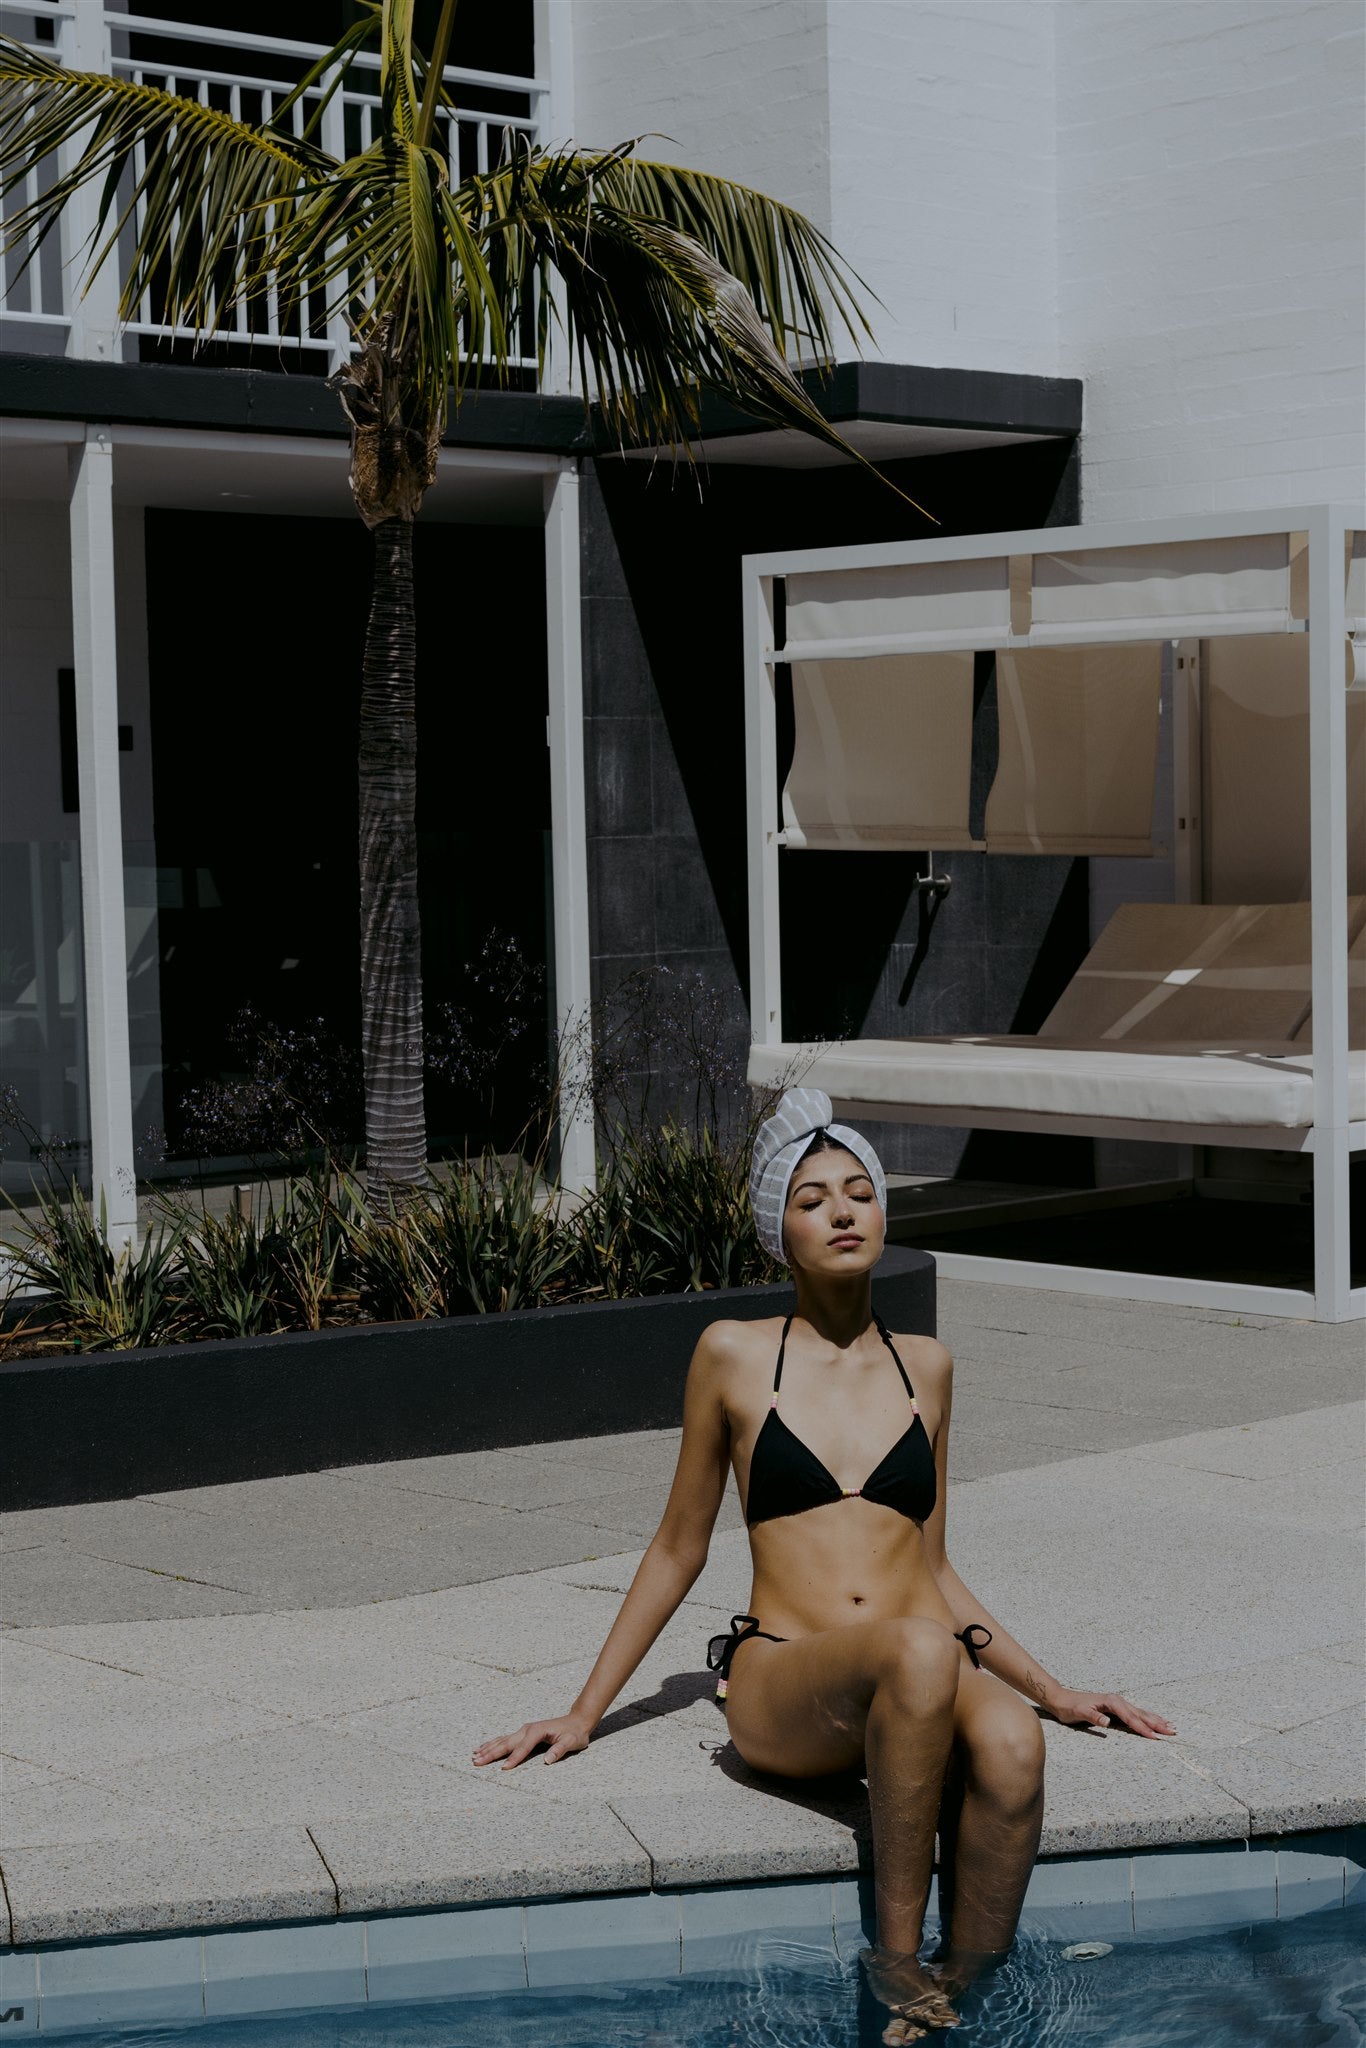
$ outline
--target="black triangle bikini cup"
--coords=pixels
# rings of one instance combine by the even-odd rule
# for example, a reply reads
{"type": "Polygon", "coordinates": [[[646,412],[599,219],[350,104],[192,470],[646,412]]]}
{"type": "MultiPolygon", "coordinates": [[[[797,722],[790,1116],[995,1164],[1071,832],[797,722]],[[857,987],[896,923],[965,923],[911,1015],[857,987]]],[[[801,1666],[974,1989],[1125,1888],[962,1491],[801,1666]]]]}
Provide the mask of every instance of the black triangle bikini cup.
{"type": "Polygon", "coordinates": [[[746,1518],[748,1527],[846,1498],[862,1498],[890,1508],[920,1523],[933,1512],[938,1491],[933,1452],[909,1378],[884,1323],[875,1317],[876,1326],[895,1363],[911,1405],[912,1421],[860,1487],[842,1488],[812,1450],[788,1426],[777,1410],[787,1338],[793,1318],[789,1316],[783,1329],[769,1411],[760,1430],[751,1457],[746,1518]]]}

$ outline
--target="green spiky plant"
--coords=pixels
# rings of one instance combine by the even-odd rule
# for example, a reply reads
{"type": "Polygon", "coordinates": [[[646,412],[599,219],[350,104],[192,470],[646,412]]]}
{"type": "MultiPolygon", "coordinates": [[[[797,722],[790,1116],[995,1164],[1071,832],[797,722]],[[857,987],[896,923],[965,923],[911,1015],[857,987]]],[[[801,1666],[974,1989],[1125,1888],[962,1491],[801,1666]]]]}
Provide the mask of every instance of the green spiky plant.
{"type": "Polygon", "coordinates": [[[534,320],[538,363],[563,346],[588,402],[596,400],[612,434],[688,449],[697,430],[701,389],[719,390],[753,416],[803,429],[853,454],[825,420],[787,360],[792,352],[828,359],[833,325],[867,332],[847,271],[818,229],[792,208],[723,178],[639,159],[634,141],[601,151],[529,147],[511,138],[497,168],[454,184],[435,133],[457,0],[444,0],[430,50],[414,46],[414,0],[371,0],[364,15],[260,126],[126,78],[74,72],[9,39],[0,39],[0,198],[16,189],[35,160],[64,166],[10,221],[10,247],[43,240],[79,189],[98,188],[98,225],[83,260],[90,275],[132,238],[120,303],[123,318],[150,292],[166,321],[208,337],[240,305],[270,293],[311,331],[340,314],[350,322],[355,351],[331,379],[351,428],[353,499],[375,543],[371,610],[362,667],[360,743],[361,982],[367,1167],[372,1185],[399,1204],[421,1185],[426,1157],[416,830],[415,636],[412,525],[434,476],[449,409],[472,378],[505,376],[525,319],[534,320]],[[340,162],[319,144],[323,109],[365,51],[379,50],[381,109],[371,145],[340,162]]]}

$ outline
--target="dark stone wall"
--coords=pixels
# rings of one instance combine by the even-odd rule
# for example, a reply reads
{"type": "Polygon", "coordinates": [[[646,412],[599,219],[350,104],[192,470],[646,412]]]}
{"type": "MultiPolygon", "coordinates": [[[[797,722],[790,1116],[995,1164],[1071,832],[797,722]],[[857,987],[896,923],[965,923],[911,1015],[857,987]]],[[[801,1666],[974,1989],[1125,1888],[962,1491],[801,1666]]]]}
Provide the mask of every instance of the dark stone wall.
{"type": "MultiPolygon", "coordinates": [[[[928,522],[874,477],[844,470],[764,471],[719,466],[705,474],[627,460],[604,460],[585,470],[583,485],[585,712],[595,993],[604,994],[635,969],[661,963],[735,991],[736,1038],[747,1036],[747,922],[740,556],[762,550],[929,536],[928,522]]],[[[914,888],[920,856],[796,852],[781,857],[785,1037],[1031,1030],[1042,1020],[1088,946],[1087,863],[1064,858],[938,854],[935,871],[953,875],[951,894],[932,904],[914,888]]],[[[885,473],[939,519],[945,535],[1075,523],[1079,517],[1075,444],[1051,442],[895,465],[885,473]]],[[[1076,1183],[1090,1176],[1089,1144],[1010,1137],[887,1125],[874,1133],[894,1169],[1076,1183]]],[[[995,690],[991,657],[978,660],[977,712],[985,742],[974,751],[976,825],[994,772],[995,690]]]]}

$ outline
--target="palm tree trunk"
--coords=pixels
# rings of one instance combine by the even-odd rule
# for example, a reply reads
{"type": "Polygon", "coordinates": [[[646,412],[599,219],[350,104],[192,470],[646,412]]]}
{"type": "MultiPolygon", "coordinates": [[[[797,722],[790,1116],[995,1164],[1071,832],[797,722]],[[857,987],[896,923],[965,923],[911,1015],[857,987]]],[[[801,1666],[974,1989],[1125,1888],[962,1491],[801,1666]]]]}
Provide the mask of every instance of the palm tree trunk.
{"type": "Polygon", "coordinates": [[[365,1081],[367,1175],[371,1188],[402,1204],[420,1183],[426,1170],[420,924],[417,882],[415,662],[416,652],[412,523],[391,517],[374,526],[374,573],[362,678],[359,757],[362,1043],[365,1081]]]}

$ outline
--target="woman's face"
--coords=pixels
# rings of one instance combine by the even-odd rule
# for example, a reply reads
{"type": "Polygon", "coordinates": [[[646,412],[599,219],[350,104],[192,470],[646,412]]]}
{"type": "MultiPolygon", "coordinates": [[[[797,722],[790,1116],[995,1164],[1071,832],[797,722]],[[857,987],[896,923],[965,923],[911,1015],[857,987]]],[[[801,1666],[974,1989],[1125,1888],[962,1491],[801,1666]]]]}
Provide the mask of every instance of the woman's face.
{"type": "Polygon", "coordinates": [[[821,1150],[798,1164],[790,1183],[784,1215],[784,1233],[790,1263],[811,1275],[828,1276],[867,1272],[880,1257],[885,1241],[885,1218],[866,1170],[854,1155],[841,1147],[821,1150]]]}

